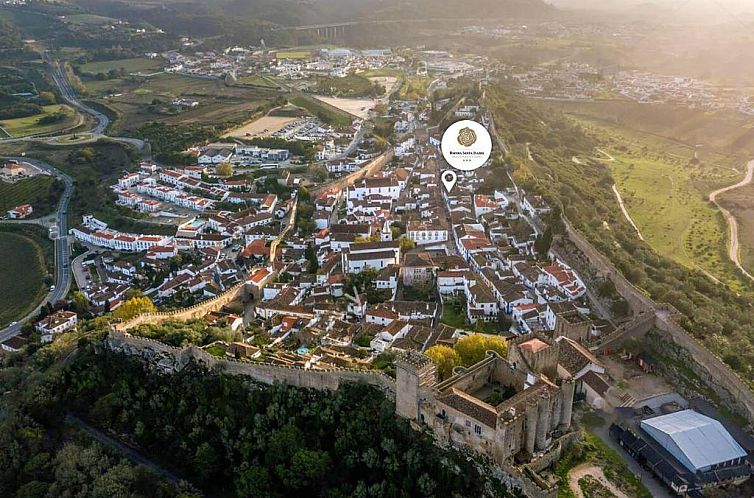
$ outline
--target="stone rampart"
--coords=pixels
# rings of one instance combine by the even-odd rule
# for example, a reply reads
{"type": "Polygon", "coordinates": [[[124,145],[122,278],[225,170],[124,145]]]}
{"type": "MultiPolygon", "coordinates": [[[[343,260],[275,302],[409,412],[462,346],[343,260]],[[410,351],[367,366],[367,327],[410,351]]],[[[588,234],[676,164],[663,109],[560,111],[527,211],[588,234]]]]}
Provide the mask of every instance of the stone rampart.
{"type": "Polygon", "coordinates": [[[114,328],[118,331],[124,332],[145,324],[157,324],[166,321],[183,321],[201,318],[213,311],[218,311],[224,306],[233,301],[244,294],[245,282],[240,282],[225,292],[213,298],[189,307],[169,312],[161,312],[141,314],[129,320],[115,324],[114,328]]]}

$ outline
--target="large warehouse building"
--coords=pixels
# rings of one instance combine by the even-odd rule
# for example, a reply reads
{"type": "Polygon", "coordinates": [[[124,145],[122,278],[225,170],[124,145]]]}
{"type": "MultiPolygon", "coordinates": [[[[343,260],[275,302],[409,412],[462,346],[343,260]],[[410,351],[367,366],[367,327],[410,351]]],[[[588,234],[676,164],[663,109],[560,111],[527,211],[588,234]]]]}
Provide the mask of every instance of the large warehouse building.
{"type": "Polygon", "coordinates": [[[679,495],[700,496],[699,491],[705,488],[740,483],[748,479],[751,473],[747,452],[740,445],[718,421],[692,410],[677,412],[643,420],[633,428],[613,424],[610,429],[611,436],[643,466],[652,472],[679,495]]]}
{"type": "Polygon", "coordinates": [[[691,472],[695,474],[728,467],[744,464],[747,456],[746,452],[727,431],[720,422],[692,410],[685,410],[644,420],[639,424],[643,430],[691,472]]]}

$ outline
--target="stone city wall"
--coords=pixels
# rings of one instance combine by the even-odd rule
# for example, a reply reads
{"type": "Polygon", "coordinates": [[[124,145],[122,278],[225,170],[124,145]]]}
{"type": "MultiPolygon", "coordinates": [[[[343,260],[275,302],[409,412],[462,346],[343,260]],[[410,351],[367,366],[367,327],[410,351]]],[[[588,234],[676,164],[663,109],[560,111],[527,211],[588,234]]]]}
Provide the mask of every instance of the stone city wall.
{"type": "Polygon", "coordinates": [[[244,296],[245,282],[240,282],[223,293],[214,298],[199,303],[190,307],[168,312],[161,312],[141,314],[129,320],[115,324],[114,328],[118,331],[123,332],[127,331],[145,324],[157,324],[166,321],[184,321],[201,318],[205,316],[210,312],[217,311],[240,296],[244,296]]]}
{"type": "Polygon", "coordinates": [[[750,389],[749,384],[718,357],[680,326],[677,321],[682,315],[672,305],[656,303],[641,290],[632,284],[593,246],[564,218],[566,231],[570,239],[597,270],[609,277],[622,297],[630,304],[636,315],[627,327],[618,329],[615,333],[608,336],[601,346],[614,345],[629,337],[641,337],[654,326],[668,339],[685,351],[689,360],[689,367],[700,377],[707,387],[716,392],[731,410],[739,413],[754,425],[754,392],[750,389]]]}
{"type": "Polygon", "coordinates": [[[291,366],[257,363],[229,358],[218,358],[195,346],[177,348],[151,339],[139,337],[112,330],[105,341],[106,346],[112,350],[140,357],[152,366],[165,372],[172,373],[180,371],[190,363],[199,363],[210,369],[231,375],[242,375],[264,384],[282,383],[296,387],[335,391],[344,383],[364,383],[377,387],[390,398],[394,399],[395,381],[381,372],[365,370],[335,368],[324,370],[308,369],[298,366],[291,366]]]}

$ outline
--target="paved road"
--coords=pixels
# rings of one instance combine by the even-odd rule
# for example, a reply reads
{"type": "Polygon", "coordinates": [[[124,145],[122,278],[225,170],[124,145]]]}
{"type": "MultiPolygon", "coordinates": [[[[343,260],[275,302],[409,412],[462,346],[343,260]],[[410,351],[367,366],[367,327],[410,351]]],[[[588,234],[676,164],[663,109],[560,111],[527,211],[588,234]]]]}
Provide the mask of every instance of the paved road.
{"type": "Polygon", "coordinates": [[[65,189],[54,215],[60,236],[55,241],[55,287],[35,309],[15,324],[0,331],[0,343],[19,334],[22,326],[37,315],[41,307],[48,303],[54,303],[65,298],[71,287],[71,274],[69,266],[70,252],[67,235],[68,231],[67,218],[68,208],[74,187],[72,178],[47,163],[37,160],[21,158],[7,158],[30,164],[38,168],[49,172],[64,181],[65,189]]]}
{"type": "Polygon", "coordinates": [[[607,423],[603,426],[591,429],[604,442],[619,454],[630,471],[640,478],[642,482],[654,498],[670,498],[671,495],[667,488],[650,472],[639,465],[614,439],[609,436],[609,427],[612,420],[612,417],[606,415],[607,423]]]}
{"type": "Polygon", "coordinates": [[[147,458],[135,449],[122,443],[83,421],[74,415],[68,414],[65,420],[70,424],[84,431],[101,444],[114,450],[135,464],[143,466],[152,472],[176,484],[179,484],[184,481],[152,460],[147,458]]]}
{"type": "Polygon", "coordinates": [[[729,257],[742,273],[751,280],[754,281],[754,277],[742,266],[739,256],[739,248],[738,225],[735,216],[717,202],[717,197],[724,193],[747,185],[752,182],[754,174],[754,160],[750,160],[747,165],[747,171],[743,180],[733,185],[719,189],[709,194],[709,200],[722,212],[728,223],[730,230],[730,234],[729,257]]]}
{"type": "Polygon", "coordinates": [[[95,135],[102,135],[109,124],[109,119],[106,115],[87,106],[80,101],[76,91],[71,84],[68,78],[64,68],[59,62],[50,60],[47,54],[43,58],[49,65],[51,69],[50,73],[64,100],[72,106],[77,108],[84,113],[92,116],[96,122],[95,126],[91,129],[91,133],[95,135]]]}
{"type": "MultiPolygon", "coordinates": [[[[143,140],[127,137],[110,137],[104,134],[110,123],[109,118],[104,114],[83,103],[69,79],[64,67],[58,61],[52,60],[47,52],[43,52],[41,55],[48,68],[48,73],[58,88],[63,99],[71,106],[92,117],[95,123],[91,129],[76,134],[80,139],[74,144],[84,144],[98,141],[103,138],[128,144],[142,150],[146,146],[143,140]],[[81,139],[81,135],[90,134],[89,138],[81,139]]],[[[72,145],[58,142],[59,138],[74,137],[74,134],[60,134],[54,133],[42,134],[27,137],[0,139],[0,143],[25,142],[45,142],[51,145],[72,145]]]]}

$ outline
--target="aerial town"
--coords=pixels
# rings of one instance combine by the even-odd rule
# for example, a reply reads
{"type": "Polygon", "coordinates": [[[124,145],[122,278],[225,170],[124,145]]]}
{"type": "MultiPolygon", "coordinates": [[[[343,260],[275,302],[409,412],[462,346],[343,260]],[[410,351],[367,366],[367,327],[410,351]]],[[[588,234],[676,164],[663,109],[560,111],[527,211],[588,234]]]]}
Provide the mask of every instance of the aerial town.
{"type": "MultiPolygon", "coordinates": [[[[382,26],[382,20],[301,24],[289,29],[315,44],[281,44],[275,28],[244,42],[164,29],[162,24],[77,13],[61,7],[46,18],[87,39],[128,40],[130,44],[66,52],[29,38],[20,41],[39,73],[1,86],[15,113],[46,113],[33,123],[26,117],[0,117],[0,249],[14,256],[0,260],[3,293],[13,273],[22,305],[9,298],[8,312],[0,316],[0,377],[15,425],[11,448],[57,448],[44,467],[53,478],[30,477],[6,457],[17,478],[0,477],[0,496],[47,496],[89,486],[65,473],[68,466],[129,466],[131,491],[90,496],[142,496],[146,486],[157,496],[443,496],[447,496],[620,497],[676,496],[729,498],[753,494],[754,394],[746,377],[748,350],[733,333],[749,298],[746,245],[749,227],[737,210],[746,200],[717,200],[751,184],[754,162],[735,164],[745,155],[629,127],[626,116],[595,119],[592,104],[622,105],[639,113],[657,108],[751,117],[754,105],[744,88],[652,68],[549,56],[567,40],[639,44],[647,34],[630,22],[616,27],[566,21],[478,23],[460,18],[446,33],[456,43],[345,43],[344,37],[382,26]],[[461,40],[515,48],[544,43],[547,61],[510,60],[491,49],[470,50],[461,40]],[[400,487],[388,487],[387,467],[410,469],[427,464],[400,487]],[[730,303],[730,317],[698,316],[717,300],[730,303]],[[359,432],[374,442],[349,449],[342,432],[359,432]],[[658,256],[666,236],[696,239],[658,256]],[[728,228],[715,250],[705,248],[717,224],[728,228]],[[41,265],[36,291],[20,280],[41,265]],[[653,230],[654,209],[663,216],[662,235],[653,230]],[[697,256],[730,258],[703,267],[697,256]],[[668,169],[646,181],[656,163],[668,169]],[[668,198],[657,208],[646,193],[668,198]],[[159,417],[175,411],[175,426],[159,417]],[[672,212],[679,197],[687,213],[672,212]],[[240,423],[231,412],[248,409],[240,423]]],[[[0,7],[24,14],[36,4],[13,1],[0,7]]]]}

